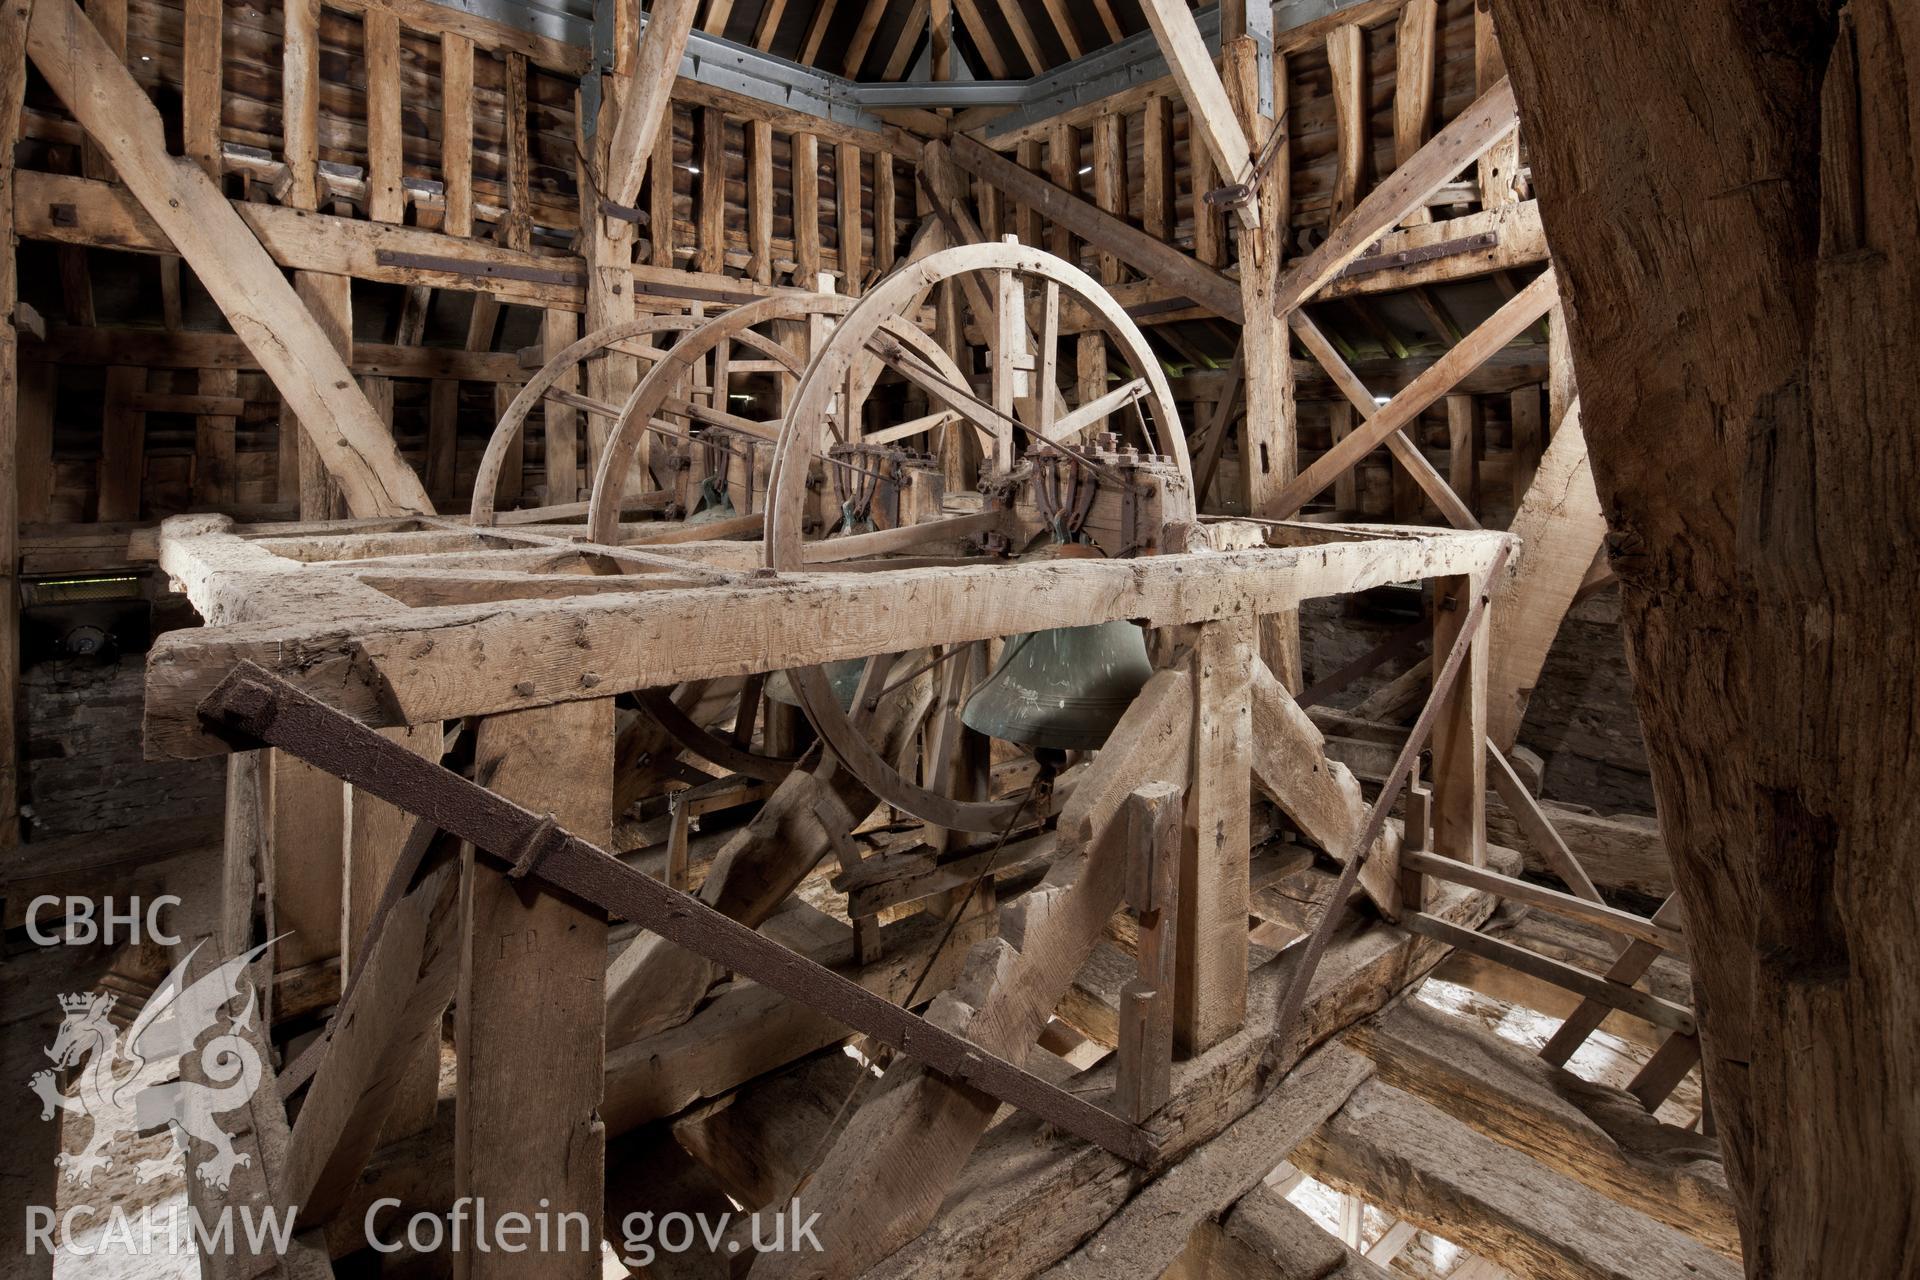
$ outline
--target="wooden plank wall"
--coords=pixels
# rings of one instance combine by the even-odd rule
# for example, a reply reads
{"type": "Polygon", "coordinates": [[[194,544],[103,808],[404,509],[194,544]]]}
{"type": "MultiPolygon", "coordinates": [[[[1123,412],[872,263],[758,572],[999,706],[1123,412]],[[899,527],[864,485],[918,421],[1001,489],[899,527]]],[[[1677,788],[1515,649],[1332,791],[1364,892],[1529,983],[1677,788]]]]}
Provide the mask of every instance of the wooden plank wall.
{"type": "MultiPolygon", "coordinates": [[[[392,0],[294,0],[282,7],[213,6],[206,0],[126,0],[125,62],[230,197],[553,254],[572,253],[581,218],[577,101],[586,52],[443,7],[392,0]]],[[[31,384],[30,418],[55,424],[54,436],[22,441],[22,467],[52,479],[24,514],[44,523],[150,519],[208,504],[252,515],[295,514],[299,469],[280,456],[282,415],[274,389],[220,323],[177,256],[123,255],[63,242],[49,338],[23,355],[54,366],[31,384]]],[[[642,228],[636,261],[785,287],[830,271],[851,292],[895,262],[914,217],[912,162],[887,150],[887,138],[821,122],[819,137],[792,131],[802,121],[688,85],[637,207],[665,213],[664,227],[642,228]],[[796,172],[792,157],[818,150],[819,161],[796,172]],[[811,216],[796,216],[795,194],[812,198],[811,216]]],[[[463,350],[420,348],[436,290],[412,286],[405,295],[364,279],[352,289],[353,367],[379,405],[388,403],[403,455],[435,483],[435,498],[463,507],[500,388],[525,380],[530,370],[515,352],[538,345],[550,311],[484,301],[463,350]],[[448,405],[458,405],[458,432],[444,431],[448,405]]],[[[81,130],[45,90],[29,93],[20,129],[22,169],[112,179],[111,169],[88,163],[81,130]]],[[[539,422],[528,433],[522,483],[536,490],[546,483],[539,422]]],[[[442,298],[436,319],[443,332],[470,303],[442,298]]],[[[564,486],[577,491],[586,461],[562,472],[564,486]]]]}

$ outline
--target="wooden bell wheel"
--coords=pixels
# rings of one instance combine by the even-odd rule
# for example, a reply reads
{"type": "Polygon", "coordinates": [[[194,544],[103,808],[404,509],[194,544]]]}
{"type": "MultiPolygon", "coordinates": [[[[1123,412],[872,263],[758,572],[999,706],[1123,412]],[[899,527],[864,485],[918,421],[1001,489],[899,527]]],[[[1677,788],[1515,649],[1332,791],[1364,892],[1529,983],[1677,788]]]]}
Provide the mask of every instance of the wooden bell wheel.
{"type": "MultiPolygon", "coordinates": [[[[733,309],[712,318],[679,317],[678,338],[670,349],[660,353],[618,412],[595,475],[586,517],[590,539],[607,546],[621,542],[621,499],[644,437],[650,434],[685,450],[714,446],[714,437],[772,449],[781,424],[758,421],[724,411],[733,347],[747,348],[762,358],[762,364],[794,384],[806,368],[804,359],[758,329],[776,322],[839,317],[851,308],[853,299],[822,293],[782,295],[733,309]],[[714,403],[702,405],[682,397],[696,370],[703,367],[714,403]],[[681,418],[685,427],[662,419],[663,413],[681,418]]],[[[747,745],[754,719],[763,711],[762,681],[755,676],[742,689],[743,712],[728,736],[713,732],[680,709],[665,689],[637,695],[635,705],[685,750],[739,774],[775,782],[793,769],[792,760],[754,753],[747,745]]]]}
{"type": "MultiPolygon", "coordinates": [[[[779,466],[777,443],[783,435],[783,420],[758,421],[677,400],[677,394],[696,366],[739,344],[755,350],[797,383],[807,369],[806,361],[758,329],[778,321],[810,320],[830,325],[851,312],[857,299],[827,293],[779,295],[741,306],[704,322],[684,335],[644,376],[624,406],[608,441],[595,477],[588,512],[588,530],[594,542],[611,543],[619,541],[619,498],[644,434],[665,430],[659,415],[679,411],[699,425],[763,442],[773,452],[773,469],[779,466]]],[[[959,377],[959,371],[929,338],[902,321],[895,327],[923,358],[936,361],[948,376],[959,377]]],[[[718,385],[729,362],[723,359],[709,374],[709,386],[718,385]]]]}
{"type": "MultiPolygon", "coordinates": [[[[704,322],[700,318],[681,314],[650,314],[596,331],[574,342],[548,360],[515,397],[497,423],[478,466],[470,513],[471,523],[478,526],[495,524],[498,482],[512,443],[519,437],[532,410],[543,402],[563,404],[609,419],[618,417],[619,409],[570,389],[578,385],[577,370],[590,359],[616,352],[652,365],[667,353],[649,338],[695,330],[704,322]]],[[[573,510],[566,504],[548,504],[555,515],[573,510]]]]}
{"type": "MultiPolygon", "coordinates": [[[[992,553],[952,559],[951,551],[986,538],[1013,552],[1052,535],[1101,543],[1085,531],[1096,500],[1112,528],[1096,554],[1127,555],[1154,548],[1150,532],[1166,520],[1192,517],[1192,470],[1171,390],[1144,335],[1097,281],[1058,257],[1013,243],[960,246],[930,255],[893,273],[849,310],[807,366],[784,423],[775,457],[765,541],[765,563],[775,571],[851,571],[877,564],[921,563],[930,548],[949,553],[939,563],[994,563],[992,553]],[[808,472],[819,466],[872,471],[879,450],[957,420],[974,428],[986,456],[981,499],[953,497],[910,523],[807,540],[808,472]],[[934,284],[979,275],[997,309],[990,400],[977,396],[963,374],[903,318],[934,284]],[[1115,389],[1069,412],[1059,412],[1054,365],[1063,293],[1106,331],[1135,375],[1115,389]],[[944,412],[911,423],[861,433],[861,406],[848,392],[875,361],[922,389],[944,412]],[[1156,453],[1088,441],[1108,416],[1132,409],[1156,453]],[[1028,288],[1039,291],[1037,332],[1027,327],[1028,288]]],[[[881,755],[855,726],[876,699],[905,681],[885,679],[898,654],[872,658],[850,713],[840,705],[823,667],[789,672],[797,698],[824,742],[883,800],[938,827],[979,833],[1002,831],[1018,816],[1019,800],[959,799],[909,779],[881,755]]],[[[950,683],[944,700],[956,710],[966,690],[950,683]]]]}

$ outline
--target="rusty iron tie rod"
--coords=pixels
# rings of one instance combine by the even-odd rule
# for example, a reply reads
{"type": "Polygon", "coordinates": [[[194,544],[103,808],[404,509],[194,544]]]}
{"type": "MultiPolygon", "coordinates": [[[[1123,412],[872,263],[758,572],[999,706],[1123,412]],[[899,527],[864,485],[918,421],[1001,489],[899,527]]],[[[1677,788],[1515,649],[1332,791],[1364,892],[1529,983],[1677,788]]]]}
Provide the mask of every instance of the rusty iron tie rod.
{"type": "Polygon", "coordinates": [[[1160,1144],[1150,1132],[1051,1083],[882,997],[651,877],[543,817],[399,745],[249,661],[242,661],[198,706],[201,720],[247,747],[271,744],[472,844],[508,867],[506,875],[545,886],[639,925],[915,1058],[937,1073],[1023,1110],[1137,1165],[1155,1162],[1160,1144]]]}
{"type": "Polygon", "coordinates": [[[1370,809],[1362,829],[1349,848],[1347,860],[1319,920],[1308,937],[1280,1001],[1266,1056],[1268,1063],[1280,1061],[1293,1025],[1298,1021],[1310,983],[1356,883],[1363,863],[1382,833],[1389,813],[1410,778],[1418,757],[1426,745],[1445,702],[1462,671],[1472,642],[1487,615],[1493,591],[1509,557],[1512,543],[1504,540],[1469,607],[1442,665],[1434,674],[1429,696],[1370,809]]]}

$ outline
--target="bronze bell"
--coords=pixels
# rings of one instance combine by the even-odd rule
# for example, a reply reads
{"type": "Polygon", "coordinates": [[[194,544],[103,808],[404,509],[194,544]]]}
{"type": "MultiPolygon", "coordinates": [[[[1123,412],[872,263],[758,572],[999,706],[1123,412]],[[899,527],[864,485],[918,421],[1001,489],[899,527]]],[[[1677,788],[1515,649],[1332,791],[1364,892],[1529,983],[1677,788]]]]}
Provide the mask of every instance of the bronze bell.
{"type": "Polygon", "coordinates": [[[980,733],[1037,748],[1091,750],[1101,747],[1153,672],[1140,628],[1123,620],[1101,624],[1039,631],[1012,638],[994,672],[970,697],[960,715],[964,724],[980,733]]]}
{"type": "MultiPolygon", "coordinates": [[[[850,712],[868,660],[862,658],[824,663],[830,686],[842,711],[850,712]]],[[[789,675],[784,670],[774,672],[766,681],[765,694],[771,700],[790,706],[799,706],[799,702],[789,675]]]]}
{"type": "Polygon", "coordinates": [[[717,486],[715,477],[709,476],[702,480],[694,511],[685,518],[685,525],[698,525],[733,518],[738,514],[732,504],[728,493],[717,486]]]}

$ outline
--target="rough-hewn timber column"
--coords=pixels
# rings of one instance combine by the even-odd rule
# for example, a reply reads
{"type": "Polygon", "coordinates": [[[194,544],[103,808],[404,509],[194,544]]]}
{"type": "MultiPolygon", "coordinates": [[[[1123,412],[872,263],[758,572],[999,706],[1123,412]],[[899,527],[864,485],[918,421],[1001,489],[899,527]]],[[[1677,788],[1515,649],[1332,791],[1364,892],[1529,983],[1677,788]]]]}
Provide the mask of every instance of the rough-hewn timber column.
{"type": "Polygon", "coordinates": [[[1764,6],[1706,0],[1679,9],[1645,0],[1597,6],[1493,0],[1567,305],[1593,475],[1605,513],[1663,829],[1691,938],[1707,1076],[1753,1276],[1913,1275],[1920,1185],[1920,987],[1920,899],[1910,887],[1920,841],[1920,678],[1913,660],[1920,600],[1912,515],[1920,495],[1920,399],[1906,355],[1920,337],[1920,166],[1911,93],[1920,73],[1920,12],[1904,0],[1764,6]]]}
{"type": "MultiPolygon", "coordinates": [[[[490,1220],[511,1212],[585,1215],[587,1248],[571,1233],[550,1252],[463,1251],[455,1256],[455,1274],[465,1280],[511,1277],[599,1277],[598,1233],[604,1186],[605,1136],[600,1117],[605,1055],[604,1004],[607,926],[605,918],[546,891],[531,891],[467,853],[464,862],[464,947],[455,1006],[459,1067],[454,1184],[458,1195],[485,1199],[490,1220]]],[[[482,721],[476,741],[476,770],[500,795],[547,812],[574,834],[603,845],[610,838],[614,728],[611,700],[598,698],[503,714],[482,721]]]]}

